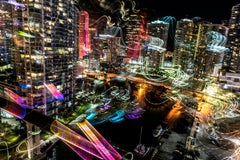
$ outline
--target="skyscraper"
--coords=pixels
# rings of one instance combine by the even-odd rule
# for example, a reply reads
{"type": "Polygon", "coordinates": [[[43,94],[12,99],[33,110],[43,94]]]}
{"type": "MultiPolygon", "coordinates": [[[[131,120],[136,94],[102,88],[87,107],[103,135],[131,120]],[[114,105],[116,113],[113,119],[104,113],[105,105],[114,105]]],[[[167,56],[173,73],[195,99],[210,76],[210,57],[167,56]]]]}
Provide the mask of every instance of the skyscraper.
{"type": "MultiPolygon", "coordinates": [[[[58,0],[46,1],[48,0],[21,0],[21,2],[17,2],[13,0],[9,0],[2,4],[3,12],[9,15],[6,20],[8,23],[8,30],[2,31],[1,32],[6,38],[4,40],[5,43],[7,38],[11,38],[11,44],[6,46],[10,47],[8,53],[10,58],[8,72],[6,72],[9,76],[4,80],[1,83],[22,97],[26,103],[26,107],[33,109],[50,116],[56,119],[60,111],[72,106],[74,94],[74,69],[73,65],[77,55],[77,37],[78,33],[77,26],[77,16],[78,10],[75,5],[75,0],[70,0],[66,1],[58,0]]],[[[30,148],[31,148],[39,143],[39,136],[30,136],[33,138],[29,140],[30,148]]],[[[34,131],[38,128],[31,124],[27,124],[28,130],[34,131]]],[[[29,154],[30,159],[33,155],[33,152],[29,154]]]]}
{"type": "Polygon", "coordinates": [[[176,39],[175,45],[175,49],[173,59],[173,65],[176,66],[180,66],[183,71],[187,73],[193,73],[194,63],[194,58],[196,53],[196,49],[198,46],[198,42],[197,40],[199,36],[199,25],[195,24],[191,19],[182,19],[178,21],[176,26],[175,41],[176,39]]]}
{"type": "Polygon", "coordinates": [[[225,47],[226,43],[226,37],[228,30],[228,28],[220,24],[213,24],[209,22],[202,21],[196,22],[190,19],[183,19],[178,21],[176,29],[176,49],[174,55],[174,65],[179,65],[183,71],[190,74],[194,74],[194,78],[202,78],[210,76],[217,76],[220,69],[221,69],[224,55],[228,49],[225,47]]]}
{"type": "Polygon", "coordinates": [[[168,35],[169,23],[163,21],[157,20],[147,24],[147,30],[149,37],[149,41],[150,41],[146,48],[146,52],[147,53],[143,52],[143,57],[149,57],[149,59],[155,67],[156,68],[164,66],[165,56],[165,51],[166,51],[168,35]]]}
{"type": "Polygon", "coordinates": [[[27,106],[33,109],[37,109],[45,114],[54,115],[57,111],[71,106],[72,101],[73,75],[73,65],[75,58],[77,55],[77,43],[76,39],[77,33],[77,11],[73,0],[67,2],[57,1],[50,2],[46,1],[26,1],[24,0],[22,4],[27,8],[23,11],[13,10],[12,18],[19,22],[18,25],[13,25],[13,35],[14,45],[12,48],[12,64],[16,73],[16,76],[19,87],[19,94],[26,99],[27,106]],[[58,101],[43,85],[52,83],[65,97],[63,101],[58,101]]]}
{"type": "Polygon", "coordinates": [[[89,16],[88,12],[84,11],[80,11],[79,16],[79,56],[78,54],[79,58],[80,59],[84,59],[82,58],[88,54],[86,53],[90,50],[90,46],[89,29],[89,16]]]}
{"type": "Polygon", "coordinates": [[[127,53],[127,57],[138,58],[139,54],[141,50],[141,42],[143,39],[145,35],[145,23],[146,25],[145,17],[140,15],[135,14],[131,14],[129,17],[129,19],[126,23],[126,35],[127,53]]]}
{"type": "Polygon", "coordinates": [[[230,72],[235,72],[239,73],[240,71],[240,62],[239,64],[240,58],[240,42],[239,38],[240,34],[240,4],[236,4],[238,5],[233,6],[231,12],[231,16],[229,22],[229,26],[228,41],[228,45],[231,53],[230,56],[225,57],[225,67],[227,67],[228,68],[230,72]]]}

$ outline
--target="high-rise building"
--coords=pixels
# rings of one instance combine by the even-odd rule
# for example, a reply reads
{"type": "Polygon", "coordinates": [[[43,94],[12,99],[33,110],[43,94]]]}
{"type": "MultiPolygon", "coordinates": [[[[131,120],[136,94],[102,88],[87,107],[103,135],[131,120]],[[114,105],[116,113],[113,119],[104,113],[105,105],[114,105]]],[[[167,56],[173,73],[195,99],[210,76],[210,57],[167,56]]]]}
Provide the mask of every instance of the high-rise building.
{"type": "Polygon", "coordinates": [[[198,21],[196,22],[192,20],[188,19],[183,19],[177,22],[176,33],[176,45],[173,60],[174,65],[179,66],[185,72],[190,74],[194,74],[194,78],[202,78],[210,76],[217,76],[222,66],[224,54],[229,50],[225,47],[226,43],[226,36],[228,32],[228,28],[220,24],[213,24],[208,22],[202,21],[198,21]]]}
{"type": "Polygon", "coordinates": [[[140,15],[135,14],[131,14],[128,21],[126,23],[126,35],[127,53],[127,57],[138,58],[142,48],[141,44],[143,39],[146,38],[146,32],[145,28],[146,24],[145,17],[140,15]]]}
{"type": "MultiPolygon", "coordinates": [[[[12,28],[12,25],[10,25],[12,22],[10,11],[10,8],[5,5],[5,3],[1,3],[0,1],[0,97],[4,96],[4,87],[7,87],[13,89],[16,87],[13,84],[12,86],[13,81],[10,81],[10,78],[13,77],[12,66],[10,63],[11,57],[10,53],[12,44],[12,36],[11,32],[12,28]]],[[[2,122],[1,119],[3,115],[6,116],[8,115],[7,113],[0,109],[0,123],[2,122]]],[[[8,116],[12,117],[11,116],[11,115],[8,116]]]]}
{"type": "MultiPolygon", "coordinates": [[[[12,29],[10,24],[12,23],[11,21],[9,9],[11,8],[7,8],[5,4],[4,6],[4,3],[0,3],[0,84],[1,86],[5,86],[6,83],[3,82],[7,81],[8,75],[7,76],[8,70],[11,70],[10,60],[11,60],[10,51],[11,45],[12,47],[12,43],[11,41],[12,35],[10,32],[12,29]]],[[[10,72],[9,74],[11,74],[10,72]]]]}
{"type": "Polygon", "coordinates": [[[153,21],[147,24],[147,28],[148,40],[149,41],[144,50],[142,53],[142,56],[146,58],[147,56],[149,61],[150,60],[152,65],[156,67],[154,68],[157,68],[165,66],[165,63],[164,63],[166,59],[165,55],[166,51],[168,35],[169,23],[163,21],[158,20],[154,21],[153,21]]]}
{"type": "Polygon", "coordinates": [[[157,37],[163,40],[164,42],[163,46],[161,47],[166,48],[167,46],[168,33],[169,27],[169,23],[164,21],[156,20],[154,21],[153,21],[147,24],[147,34],[151,36],[157,37]]]}
{"type": "Polygon", "coordinates": [[[79,16],[79,56],[78,54],[79,58],[80,59],[84,59],[82,58],[88,54],[86,53],[90,51],[90,46],[91,48],[90,44],[89,29],[89,16],[88,12],[84,11],[80,11],[79,16]]]}
{"type": "Polygon", "coordinates": [[[199,34],[199,41],[198,45],[197,52],[194,63],[194,76],[197,78],[216,77],[220,76],[219,75],[220,70],[221,72],[224,55],[230,50],[226,47],[228,29],[227,27],[220,24],[204,23],[200,25],[199,34]]]}
{"type": "Polygon", "coordinates": [[[20,38],[23,45],[19,45],[15,44],[13,48],[13,56],[20,63],[14,62],[18,81],[21,86],[30,86],[28,87],[21,87],[21,96],[26,97],[27,106],[40,111],[49,115],[54,115],[57,111],[71,106],[73,97],[73,65],[77,52],[76,46],[77,46],[76,38],[77,34],[77,18],[76,16],[78,11],[74,4],[73,0],[67,2],[59,1],[54,1],[50,3],[49,1],[29,1],[23,0],[23,4],[26,6],[26,10],[21,12],[16,18],[13,14],[13,18],[17,19],[23,26],[14,26],[14,33],[16,38],[20,38]],[[62,93],[65,97],[63,101],[59,101],[50,93],[49,93],[44,84],[53,83],[62,93]],[[19,54],[19,49],[23,52],[19,54]]]}
{"type": "Polygon", "coordinates": [[[225,57],[224,63],[224,67],[228,69],[227,70],[231,72],[240,73],[240,37],[240,4],[236,4],[238,5],[233,6],[231,12],[231,16],[229,21],[229,25],[228,42],[228,46],[230,50],[230,54],[229,55],[225,57]]]}
{"type": "MultiPolygon", "coordinates": [[[[74,0],[62,1],[64,0],[54,0],[50,1],[44,0],[22,0],[17,2],[13,0],[9,0],[2,4],[9,17],[3,17],[9,22],[7,25],[8,30],[1,31],[6,38],[3,40],[5,44],[7,38],[11,36],[11,42],[9,51],[7,51],[11,58],[9,62],[10,68],[6,73],[9,77],[0,83],[23,98],[27,107],[38,111],[54,118],[58,118],[58,113],[67,108],[72,106],[74,98],[74,69],[73,65],[78,53],[77,49],[78,41],[77,16],[79,11],[76,7],[74,0]],[[55,94],[58,92],[61,96],[55,94]]],[[[29,147],[32,148],[40,142],[40,136],[30,136],[33,138],[29,140],[29,147]]],[[[27,123],[27,130],[34,131],[38,130],[36,126],[27,123]]],[[[30,149],[29,158],[32,158],[33,154],[38,153],[30,149]]]]}
{"type": "Polygon", "coordinates": [[[173,66],[180,66],[181,70],[182,70],[187,73],[193,73],[194,64],[194,60],[196,52],[196,49],[198,45],[198,41],[197,41],[199,36],[198,29],[199,26],[189,19],[181,19],[181,20],[177,22],[175,36],[175,47],[173,59],[173,66]]]}

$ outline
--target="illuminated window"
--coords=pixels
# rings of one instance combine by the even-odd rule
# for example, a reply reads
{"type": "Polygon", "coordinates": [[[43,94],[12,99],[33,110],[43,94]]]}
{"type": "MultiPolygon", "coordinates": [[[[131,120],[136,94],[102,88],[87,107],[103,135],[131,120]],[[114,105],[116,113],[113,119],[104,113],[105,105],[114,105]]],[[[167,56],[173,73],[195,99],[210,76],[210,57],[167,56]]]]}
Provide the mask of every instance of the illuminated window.
{"type": "Polygon", "coordinates": [[[34,8],[41,9],[42,8],[40,4],[34,4],[34,8]]]}

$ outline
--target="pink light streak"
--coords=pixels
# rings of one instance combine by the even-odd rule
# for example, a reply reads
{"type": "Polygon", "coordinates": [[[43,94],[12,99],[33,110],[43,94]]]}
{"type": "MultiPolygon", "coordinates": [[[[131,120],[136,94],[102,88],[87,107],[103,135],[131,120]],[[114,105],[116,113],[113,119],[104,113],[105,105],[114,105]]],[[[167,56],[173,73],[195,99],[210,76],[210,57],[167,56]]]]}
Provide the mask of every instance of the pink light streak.
{"type": "Polygon", "coordinates": [[[20,9],[23,11],[25,10],[25,5],[21,3],[16,2],[16,0],[8,0],[6,3],[10,4],[15,6],[15,10],[20,9]]]}
{"type": "Polygon", "coordinates": [[[84,121],[77,124],[79,128],[80,128],[90,141],[94,143],[96,148],[100,153],[103,156],[104,160],[118,160],[122,159],[121,155],[114,149],[94,127],[86,120],[84,120],[84,121]]]}
{"type": "Polygon", "coordinates": [[[64,96],[63,95],[54,85],[55,84],[45,84],[44,82],[44,84],[46,87],[57,100],[64,100],[64,96]]]}
{"type": "Polygon", "coordinates": [[[82,155],[84,159],[84,157],[88,154],[83,154],[82,151],[86,152],[100,159],[102,159],[101,155],[98,152],[91,142],[90,142],[85,138],[81,136],[77,133],[66,126],[64,125],[60,122],[56,120],[54,121],[53,121],[50,127],[50,131],[60,139],[72,146],[71,148],[79,155],[82,155]],[[81,151],[79,153],[79,150],[83,150],[81,151]],[[78,148],[80,149],[77,149],[78,148]]]}
{"type": "Polygon", "coordinates": [[[14,102],[23,107],[26,107],[26,103],[24,99],[20,96],[11,90],[7,88],[4,88],[4,92],[7,97],[11,99],[10,100],[14,102]]]}
{"type": "Polygon", "coordinates": [[[89,29],[89,16],[88,12],[84,11],[81,11],[79,14],[79,23],[80,21],[79,26],[79,59],[84,59],[82,58],[88,54],[86,53],[90,50],[90,46],[89,29]]]}
{"type": "Polygon", "coordinates": [[[3,108],[2,109],[16,117],[20,119],[23,119],[26,115],[26,108],[21,107],[21,106],[11,104],[13,103],[8,103],[8,105],[3,108]]]}

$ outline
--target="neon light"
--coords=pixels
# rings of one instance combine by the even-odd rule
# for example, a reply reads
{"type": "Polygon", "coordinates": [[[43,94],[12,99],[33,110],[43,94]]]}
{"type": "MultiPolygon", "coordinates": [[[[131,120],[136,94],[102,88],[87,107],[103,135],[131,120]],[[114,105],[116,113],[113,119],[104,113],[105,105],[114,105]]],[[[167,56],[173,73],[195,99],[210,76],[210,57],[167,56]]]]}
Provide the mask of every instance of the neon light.
{"type": "Polygon", "coordinates": [[[107,117],[106,119],[96,120],[92,120],[88,121],[93,125],[96,125],[104,123],[109,120],[107,119],[107,117]]]}
{"type": "Polygon", "coordinates": [[[117,160],[108,152],[111,150],[107,150],[97,137],[90,128],[90,124],[86,121],[88,120],[84,120],[83,122],[77,123],[78,127],[80,128],[90,141],[94,143],[94,145],[104,159],[105,160],[117,160]]]}
{"type": "Polygon", "coordinates": [[[31,85],[21,84],[19,84],[20,87],[24,89],[27,89],[31,87],[31,85]]]}
{"type": "Polygon", "coordinates": [[[104,105],[100,107],[100,110],[103,111],[108,110],[111,106],[107,104],[108,105],[104,105]]]}
{"type": "Polygon", "coordinates": [[[138,119],[142,117],[141,115],[135,114],[127,114],[124,116],[128,119],[138,119]]]}
{"type": "Polygon", "coordinates": [[[21,37],[22,36],[30,38],[34,38],[36,37],[32,35],[22,31],[18,31],[18,33],[21,37]]]}
{"type": "Polygon", "coordinates": [[[41,130],[35,131],[30,131],[29,129],[28,133],[32,135],[37,135],[41,133],[41,130]]]}
{"type": "Polygon", "coordinates": [[[2,109],[7,112],[20,119],[23,119],[26,115],[26,108],[21,108],[23,107],[16,105],[11,104],[13,103],[8,103],[8,105],[3,108],[2,109]]]}
{"type": "Polygon", "coordinates": [[[95,118],[96,117],[96,113],[94,112],[90,112],[86,117],[87,120],[91,120],[95,118]]]}
{"type": "Polygon", "coordinates": [[[85,123],[88,127],[96,136],[109,152],[114,156],[115,160],[122,160],[122,156],[108,143],[108,141],[94,128],[86,119],[84,123],[85,123]]]}
{"type": "Polygon", "coordinates": [[[90,45],[91,47],[90,43],[89,32],[89,16],[88,12],[84,11],[81,11],[79,14],[79,23],[80,21],[79,28],[79,59],[83,59],[83,57],[87,55],[87,52],[91,50],[90,45]]]}
{"type": "Polygon", "coordinates": [[[123,116],[125,115],[125,111],[123,110],[119,110],[114,113],[113,114],[114,116],[108,120],[111,122],[114,123],[119,122],[124,120],[123,116]]]}
{"type": "Polygon", "coordinates": [[[210,40],[210,41],[207,45],[207,46],[206,50],[214,52],[220,53],[230,50],[224,46],[227,40],[226,36],[225,36],[218,32],[212,31],[210,31],[206,33],[206,35],[210,40]]]}
{"type": "Polygon", "coordinates": [[[15,6],[15,10],[20,9],[23,11],[25,10],[25,5],[20,3],[17,3],[16,0],[7,0],[9,1],[5,3],[11,4],[15,6]]]}
{"type": "MultiPolygon", "coordinates": [[[[93,144],[83,137],[79,135],[77,133],[66,126],[64,125],[60,122],[56,120],[54,120],[50,126],[50,131],[59,138],[64,141],[74,146],[73,148],[77,147],[78,148],[96,157],[101,159],[101,157],[97,150],[96,149],[93,145],[93,144]]],[[[77,151],[76,149],[73,151],[77,151]]],[[[79,154],[81,154],[80,152],[79,154]]]]}
{"type": "Polygon", "coordinates": [[[57,100],[64,100],[64,97],[62,93],[52,84],[45,84],[44,82],[44,84],[46,87],[57,100]]]}
{"type": "Polygon", "coordinates": [[[4,92],[7,96],[9,98],[13,101],[17,103],[19,105],[23,107],[26,107],[26,103],[24,99],[20,96],[9,89],[8,88],[4,88],[4,92]]]}
{"type": "MultiPolygon", "coordinates": [[[[100,141],[93,141],[97,143],[93,143],[88,140],[77,133],[60,122],[56,120],[52,120],[49,116],[48,118],[45,116],[38,112],[31,109],[29,109],[28,115],[25,120],[31,118],[36,114],[39,116],[43,115],[42,116],[42,120],[45,118],[47,118],[47,125],[49,129],[54,135],[55,136],[63,141],[67,145],[75,152],[85,160],[89,160],[95,158],[93,157],[94,155],[97,159],[112,160],[118,160],[122,159],[121,157],[107,141],[92,127],[89,122],[85,120],[85,123],[86,127],[90,129],[95,133],[96,137],[100,139],[103,143],[101,145],[100,141]],[[102,155],[107,156],[107,159],[103,158],[102,155]],[[50,120],[52,123],[49,125],[50,120]],[[97,151],[101,151],[101,154],[97,151]],[[106,145],[106,148],[103,146],[104,145],[106,145]],[[112,153],[113,155],[109,154],[112,153]]],[[[11,104],[6,107],[2,107],[2,109],[12,114],[16,117],[22,119],[26,114],[26,108],[22,108],[21,106],[17,105],[14,103],[9,103],[11,104]]],[[[41,121],[40,125],[38,120],[36,118],[33,123],[41,126],[42,125],[42,127],[46,125],[46,124],[42,124],[45,121],[41,121]]],[[[42,131],[40,130],[39,130],[35,132],[28,132],[33,135],[39,134],[42,131]]],[[[32,150],[33,148],[29,149],[32,150]]],[[[30,122],[32,122],[31,119],[30,122]]],[[[17,149],[18,150],[19,146],[17,149]]]]}
{"type": "Polygon", "coordinates": [[[126,119],[123,117],[118,117],[114,119],[110,119],[108,120],[112,123],[118,123],[124,121],[126,119]]]}

